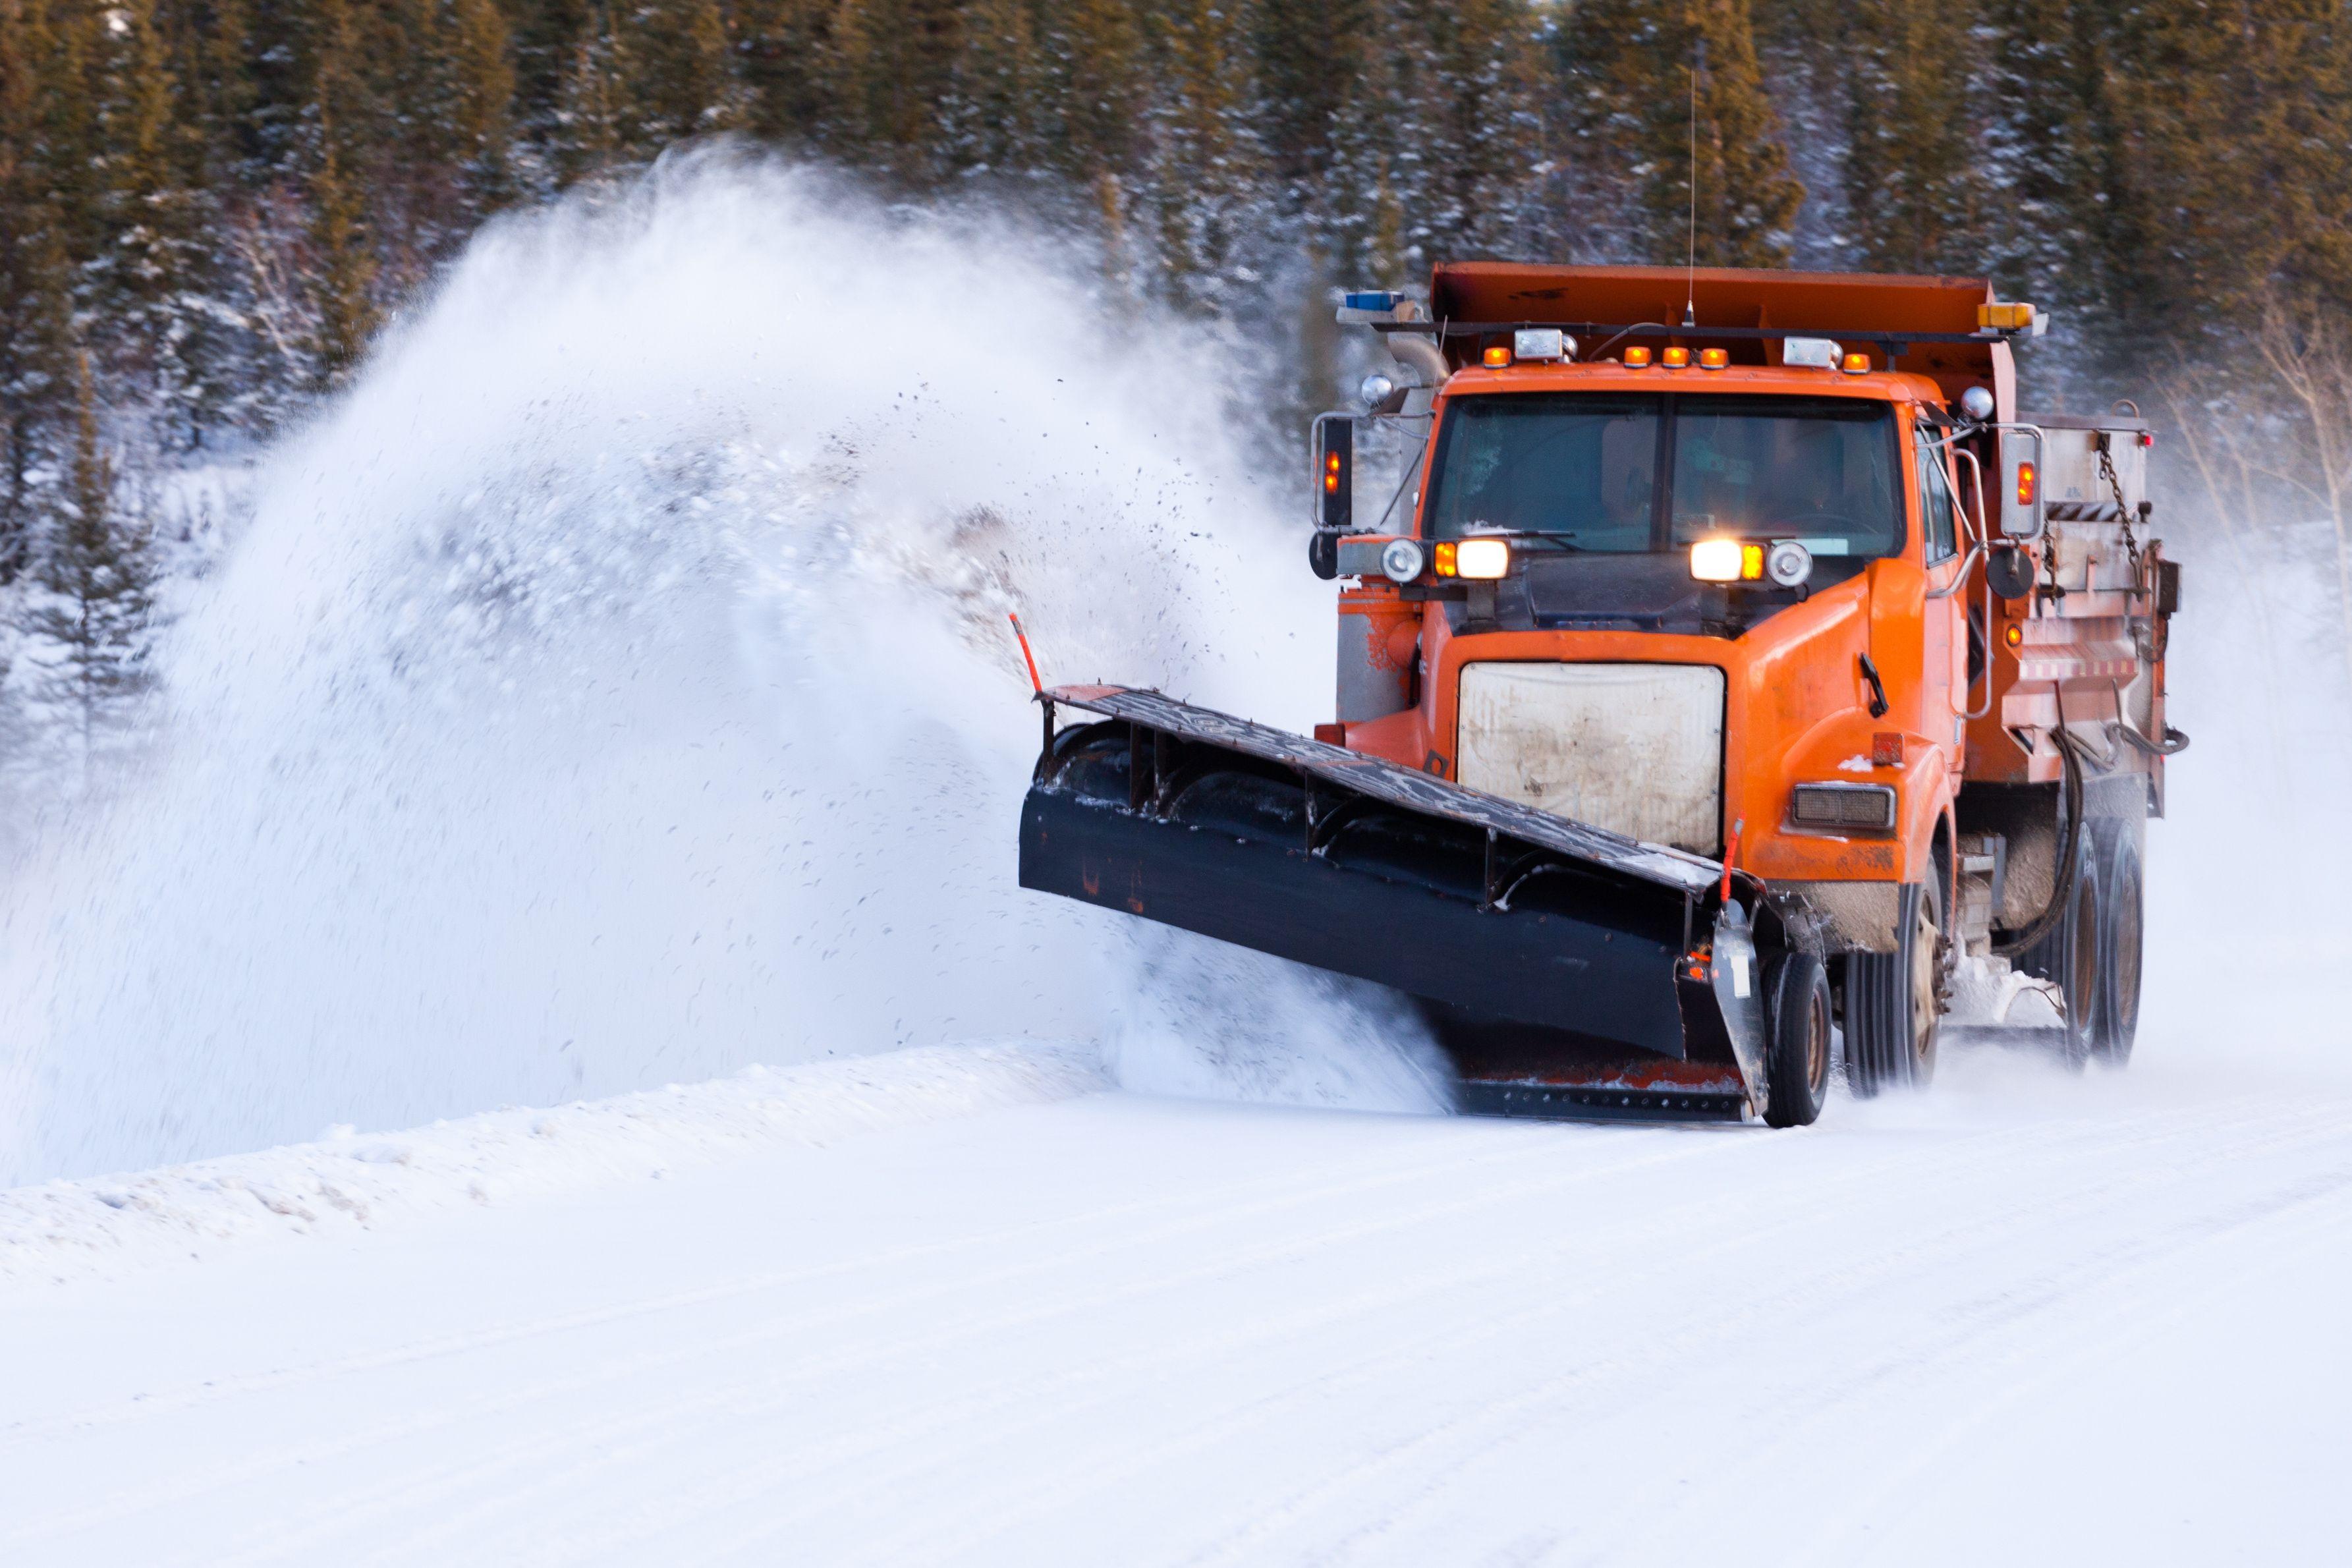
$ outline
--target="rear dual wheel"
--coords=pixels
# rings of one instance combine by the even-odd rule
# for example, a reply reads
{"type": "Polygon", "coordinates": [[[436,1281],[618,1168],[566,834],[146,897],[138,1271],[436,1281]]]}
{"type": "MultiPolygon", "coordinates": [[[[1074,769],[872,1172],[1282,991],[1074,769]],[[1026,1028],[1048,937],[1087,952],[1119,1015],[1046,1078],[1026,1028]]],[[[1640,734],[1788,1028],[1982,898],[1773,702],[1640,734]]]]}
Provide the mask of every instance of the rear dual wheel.
{"type": "Polygon", "coordinates": [[[2127,1065],[2135,1042],[2140,999],[2143,932],[2140,831],[2136,821],[2115,822],[2102,858],[2103,883],[2106,894],[2102,942],[2104,953],[2102,994],[2093,1047],[2094,1058],[2112,1067],[2127,1065]]]}
{"type": "MultiPolygon", "coordinates": [[[[2102,927],[2107,901],[2102,871],[2107,824],[2094,821],[2078,836],[2074,883],[2064,914],[2053,928],[2018,958],[2017,966],[2025,973],[2052,982],[2059,988],[2063,1025],[2059,1037],[2059,1057],[2068,1067],[2081,1071],[2097,1049],[2105,1028],[2102,1002],[2107,987],[2102,927]]],[[[2135,959],[2134,1009],[2136,1015],[2137,978],[2135,959]]]]}
{"type": "Polygon", "coordinates": [[[1928,1084],[1935,1071],[1944,949],[1940,886],[1932,879],[1901,887],[1896,949],[1891,952],[1850,952],[1845,959],[1844,1010],[1845,1063],[1849,1088],[1857,1098],[1868,1098],[1889,1087],[1928,1084]]]}

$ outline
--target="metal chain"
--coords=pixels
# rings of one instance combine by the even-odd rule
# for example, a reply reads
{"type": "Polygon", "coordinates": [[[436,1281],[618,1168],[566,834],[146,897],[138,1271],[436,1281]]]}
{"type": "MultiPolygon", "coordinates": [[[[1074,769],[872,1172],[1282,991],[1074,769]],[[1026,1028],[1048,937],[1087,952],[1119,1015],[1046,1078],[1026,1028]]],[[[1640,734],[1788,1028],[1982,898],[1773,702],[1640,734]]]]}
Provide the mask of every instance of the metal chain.
{"type": "Polygon", "coordinates": [[[2133,515],[2126,500],[2112,458],[2110,444],[2103,442],[2099,449],[2100,472],[2115,498],[2123,529],[2123,538],[2131,566],[2133,582],[2137,584],[2143,577],[2142,552],[2133,530],[2133,515]]]}

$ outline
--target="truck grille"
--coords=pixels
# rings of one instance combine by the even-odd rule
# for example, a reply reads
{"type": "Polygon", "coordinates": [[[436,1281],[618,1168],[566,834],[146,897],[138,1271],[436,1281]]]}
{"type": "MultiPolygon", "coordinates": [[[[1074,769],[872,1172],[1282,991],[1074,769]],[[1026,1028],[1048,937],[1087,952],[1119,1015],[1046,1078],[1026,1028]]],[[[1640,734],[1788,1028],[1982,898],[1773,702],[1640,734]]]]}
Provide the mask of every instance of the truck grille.
{"type": "Polygon", "coordinates": [[[1711,856],[1720,851],[1724,675],[1717,667],[1656,664],[1570,664],[1484,661],[1464,667],[1459,691],[1458,780],[1469,787],[1643,840],[1711,856]]]}

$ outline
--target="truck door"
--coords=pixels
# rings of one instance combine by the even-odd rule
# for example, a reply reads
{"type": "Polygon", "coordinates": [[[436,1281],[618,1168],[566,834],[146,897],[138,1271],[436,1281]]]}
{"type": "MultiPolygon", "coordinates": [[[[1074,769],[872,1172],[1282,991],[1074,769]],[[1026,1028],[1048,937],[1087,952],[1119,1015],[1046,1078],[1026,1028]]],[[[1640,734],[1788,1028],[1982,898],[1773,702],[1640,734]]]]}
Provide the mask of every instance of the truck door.
{"type": "Polygon", "coordinates": [[[1932,429],[1916,426],[1915,454],[1927,593],[1922,638],[1924,702],[1923,728],[1945,750],[1953,767],[1961,765],[1961,728],[1957,715],[1966,708],[1968,630],[1964,618],[1966,595],[1955,493],[1948,453],[1935,442],[1932,429]]]}

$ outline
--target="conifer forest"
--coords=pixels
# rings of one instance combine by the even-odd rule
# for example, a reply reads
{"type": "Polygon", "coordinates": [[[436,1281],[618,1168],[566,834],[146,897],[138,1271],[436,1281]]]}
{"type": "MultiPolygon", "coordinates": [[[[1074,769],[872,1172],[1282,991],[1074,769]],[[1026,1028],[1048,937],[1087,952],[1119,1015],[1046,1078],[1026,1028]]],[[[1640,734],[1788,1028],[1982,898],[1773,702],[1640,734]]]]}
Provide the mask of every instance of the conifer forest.
{"type": "Polygon", "coordinates": [[[628,177],[686,143],[723,143],[824,165],[893,200],[1014,213],[1097,252],[1107,287],[1276,345],[1309,369],[1289,398],[1299,419],[1343,393],[1315,345],[1339,286],[1412,286],[1439,257],[1668,262],[1982,275],[2054,312],[2057,328],[2030,353],[2042,387],[2129,383],[2167,435],[2180,489],[2241,551],[2289,529],[2352,627],[2352,8],[2316,0],[0,0],[0,720],[11,760],[89,752],[144,686],[162,591],[228,503],[184,477],[231,465],[330,396],[479,227],[503,212],[628,177]]]}

